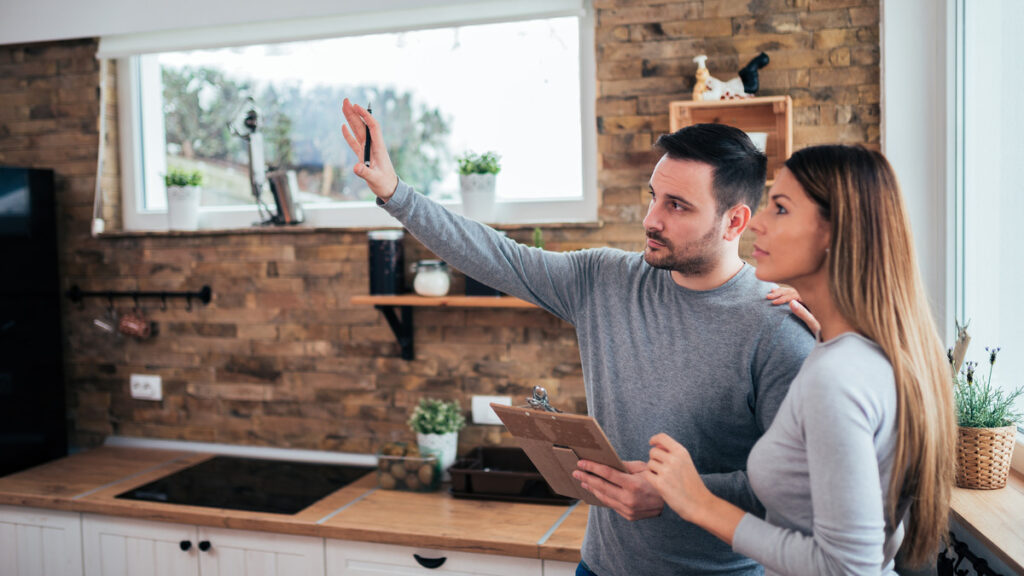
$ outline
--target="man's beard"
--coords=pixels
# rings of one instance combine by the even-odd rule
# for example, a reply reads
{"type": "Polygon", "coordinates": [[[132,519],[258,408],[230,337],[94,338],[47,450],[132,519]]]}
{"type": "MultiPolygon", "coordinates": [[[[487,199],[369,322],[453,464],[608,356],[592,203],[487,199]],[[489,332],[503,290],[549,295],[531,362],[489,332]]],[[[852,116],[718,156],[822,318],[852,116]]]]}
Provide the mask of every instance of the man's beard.
{"type": "Polygon", "coordinates": [[[677,272],[684,276],[700,276],[708,273],[717,260],[714,249],[717,232],[716,226],[712,225],[708,232],[696,240],[689,242],[681,249],[675,249],[672,244],[656,233],[649,231],[645,232],[647,237],[665,245],[658,255],[652,254],[649,248],[645,248],[644,255],[645,261],[653,267],[677,272]]]}

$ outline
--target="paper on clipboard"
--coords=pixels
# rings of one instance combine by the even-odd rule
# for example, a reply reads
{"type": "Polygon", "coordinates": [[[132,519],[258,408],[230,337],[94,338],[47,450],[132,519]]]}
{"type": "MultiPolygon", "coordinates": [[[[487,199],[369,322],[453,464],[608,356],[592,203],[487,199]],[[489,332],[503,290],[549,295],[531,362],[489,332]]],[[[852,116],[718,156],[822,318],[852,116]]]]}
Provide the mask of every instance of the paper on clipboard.
{"type": "Polygon", "coordinates": [[[541,411],[530,408],[509,406],[491,403],[491,407],[520,445],[554,491],[559,494],[580,499],[592,505],[604,506],[597,497],[580,486],[580,482],[571,476],[578,469],[577,462],[582,459],[594,461],[625,472],[626,468],[595,419],[589,416],[541,411]]]}

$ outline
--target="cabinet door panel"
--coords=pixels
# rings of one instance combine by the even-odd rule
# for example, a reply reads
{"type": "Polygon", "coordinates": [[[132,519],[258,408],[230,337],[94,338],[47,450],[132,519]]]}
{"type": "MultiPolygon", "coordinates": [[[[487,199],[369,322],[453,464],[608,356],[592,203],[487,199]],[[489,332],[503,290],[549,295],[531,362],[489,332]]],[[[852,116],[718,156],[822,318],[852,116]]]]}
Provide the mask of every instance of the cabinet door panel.
{"type": "Polygon", "coordinates": [[[81,519],[78,513],[19,507],[0,506],[0,576],[80,576],[82,572],[81,519]]]}
{"type": "Polygon", "coordinates": [[[85,576],[198,576],[198,568],[195,526],[88,515],[83,517],[85,576]],[[181,541],[188,541],[191,545],[187,551],[180,550],[181,541]]]}
{"type": "Polygon", "coordinates": [[[208,541],[211,545],[208,551],[198,553],[202,576],[228,576],[239,574],[250,576],[324,576],[324,542],[322,538],[260,532],[198,527],[199,541],[208,541]]]}
{"type": "Polygon", "coordinates": [[[409,576],[426,576],[435,574],[449,576],[516,576],[527,575],[542,576],[542,560],[495,555],[422,549],[402,546],[334,540],[326,540],[327,576],[382,576],[386,575],[409,576]],[[444,562],[435,568],[426,568],[417,561],[414,554],[426,559],[437,559],[444,558],[444,562]]]}

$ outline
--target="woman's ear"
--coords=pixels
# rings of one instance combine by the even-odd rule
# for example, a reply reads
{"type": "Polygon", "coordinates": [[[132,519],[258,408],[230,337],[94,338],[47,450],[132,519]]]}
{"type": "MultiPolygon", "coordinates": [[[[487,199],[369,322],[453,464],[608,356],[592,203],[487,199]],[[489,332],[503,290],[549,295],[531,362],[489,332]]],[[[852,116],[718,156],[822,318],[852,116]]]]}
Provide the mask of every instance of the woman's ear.
{"type": "Polygon", "coordinates": [[[821,234],[822,249],[826,254],[830,254],[830,248],[832,245],[832,227],[831,223],[822,219],[820,226],[821,234]]]}
{"type": "Polygon", "coordinates": [[[746,204],[738,204],[730,209],[723,215],[723,219],[725,227],[723,238],[727,241],[733,241],[739,237],[749,224],[752,216],[751,209],[746,204]]]}

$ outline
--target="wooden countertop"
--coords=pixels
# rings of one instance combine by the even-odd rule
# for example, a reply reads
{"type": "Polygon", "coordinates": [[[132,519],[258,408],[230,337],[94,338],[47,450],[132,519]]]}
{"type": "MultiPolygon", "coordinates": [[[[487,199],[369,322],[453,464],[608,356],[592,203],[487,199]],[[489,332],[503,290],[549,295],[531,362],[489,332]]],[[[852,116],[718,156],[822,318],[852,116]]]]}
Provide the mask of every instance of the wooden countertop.
{"type": "MultiPolygon", "coordinates": [[[[589,507],[582,502],[573,507],[457,499],[444,492],[424,493],[378,490],[373,474],[337,491],[293,516],[117,499],[116,495],[207,459],[214,454],[167,450],[114,447],[107,446],[80,453],[0,479],[0,505],[46,508],[210,526],[534,558],[578,563],[589,507]]],[[[1015,571],[1024,572],[1024,478],[1020,473],[1012,472],[1006,489],[991,491],[954,489],[952,505],[953,517],[1015,571]]]]}
{"type": "Polygon", "coordinates": [[[973,490],[954,488],[951,507],[953,517],[992,552],[1017,573],[1024,574],[1024,476],[1017,472],[1011,472],[1006,487],[998,490],[973,490]]]}
{"type": "Polygon", "coordinates": [[[118,499],[114,496],[210,458],[215,454],[104,446],[2,478],[0,478],[0,504],[66,510],[208,526],[292,534],[574,562],[579,562],[587,505],[567,506],[456,499],[445,492],[417,493],[376,489],[376,475],[368,476],[337,491],[295,515],[285,515],[118,499]]]}

